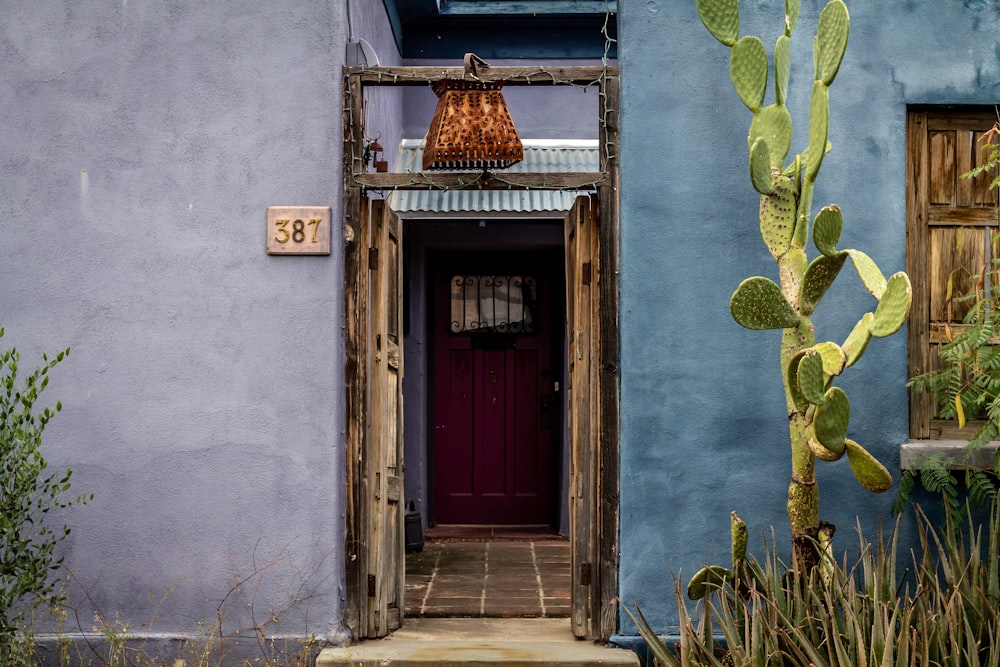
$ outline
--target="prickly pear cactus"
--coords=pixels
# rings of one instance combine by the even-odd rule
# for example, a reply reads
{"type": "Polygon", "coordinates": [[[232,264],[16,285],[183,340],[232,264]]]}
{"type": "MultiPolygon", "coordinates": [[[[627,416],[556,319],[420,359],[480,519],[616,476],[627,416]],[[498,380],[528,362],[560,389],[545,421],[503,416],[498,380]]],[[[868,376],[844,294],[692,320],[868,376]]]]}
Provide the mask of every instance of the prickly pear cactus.
{"type": "MultiPolygon", "coordinates": [[[[739,36],[739,0],[695,0],[699,14],[707,30],[730,51],[730,75],[738,97],[752,114],[748,136],[750,182],[760,195],[759,222],[762,239],[778,265],[779,283],[763,276],[750,277],[738,286],[730,301],[731,314],[740,325],[752,329],[782,329],[781,365],[789,414],[792,468],[787,507],[793,534],[797,566],[812,567],[817,560],[819,494],[814,471],[816,459],[835,462],[846,454],[855,478],[867,490],[880,493],[891,487],[892,479],[886,468],[859,444],[847,437],[851,407],[847,394],[833,383],[838,376],[860,359],[872,337],[885,337],[901,329],[911,303],[911,285],[905,273],[896,273],[887,280],[872,259],[860,251],[838,248],[844,221],[840,208],[832,204],[821,209],[812,221],[812,241],[819,254],[810,261],[807,256],[813,189],[825,155],[831,148],[828,140],[830,92],[845,53],[851,23],[843,0],[831,0],[821,12],[813,44],[814,70],[808,116],[808,146],[789,160],[793,122],[785,103],[791,71],[791,39],[798,20],[801,0],[785,0],[784,31],[776,41],[770,61],[764,43],[757,36],[739,36]],[[811,316],[849,259],[863,284],[877,302],[873,311],[864,314],[844,342],[817,342],[811,316]],[[773,61],[774,101],[765,106],[765,95],[773,61]]],[[[705,578],[688,593],[703,594],[708,583],[727,577],[720,567],[698,573],[705,578]]]]}

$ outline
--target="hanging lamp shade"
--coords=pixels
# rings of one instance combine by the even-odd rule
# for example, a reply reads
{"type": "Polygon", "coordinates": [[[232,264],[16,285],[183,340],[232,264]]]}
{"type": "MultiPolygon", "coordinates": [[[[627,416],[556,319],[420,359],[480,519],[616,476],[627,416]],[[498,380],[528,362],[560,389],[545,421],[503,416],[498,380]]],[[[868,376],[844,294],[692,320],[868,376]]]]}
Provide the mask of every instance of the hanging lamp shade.
{"type": "Polygon", "coordinates": [[[523,160],[523,147],[501,91],[503,81],[481,81],[477,75],[477,66],[489,66],[474,54],[465,54],[465,73],[472,78],[438,80],[431,86],[438,98],[437,106],[427,135],[422,164],[424,170],[472,170],[503,169],[523,160]]]}

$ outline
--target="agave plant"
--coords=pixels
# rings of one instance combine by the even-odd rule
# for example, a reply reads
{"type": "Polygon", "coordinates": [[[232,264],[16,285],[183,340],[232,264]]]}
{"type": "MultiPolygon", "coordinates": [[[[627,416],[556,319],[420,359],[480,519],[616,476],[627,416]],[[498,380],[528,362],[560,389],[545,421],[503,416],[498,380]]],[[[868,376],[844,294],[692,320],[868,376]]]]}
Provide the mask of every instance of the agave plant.
{"type": "Polygon", "coordinates": [[[680,615],[680,634],[669,643],[658,635],[638,610],[629,613],[658,664],[664,667],[794,666],[825,667],[859,667],[1000,666],[1000,531],[1000,504],[995,496],[985,525],[980,525],[967,505],[963,527],[950,513],[940,528],[918,508],[914,508],[920,541],[908,568],[900,568],[899,521],[887,536],[880,527],[876,541],[867,540],[858,526],[858,556],[854,562],[825,560],[826,574],[818,569],[807,575],[786,566],[771,543],[763,563],[749,557],[733,578],[705,585],[705,597],[693,615],[678,584],[674,589],[680,615]]]}

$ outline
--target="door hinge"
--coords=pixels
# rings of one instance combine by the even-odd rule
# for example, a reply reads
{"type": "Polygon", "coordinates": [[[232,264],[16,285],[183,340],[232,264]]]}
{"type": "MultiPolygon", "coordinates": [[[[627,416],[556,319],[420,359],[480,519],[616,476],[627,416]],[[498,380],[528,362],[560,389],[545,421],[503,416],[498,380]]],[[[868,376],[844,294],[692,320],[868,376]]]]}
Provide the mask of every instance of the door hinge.
{"type": "Polygon", "coordinates": [[[591,563],[580,563],[580,585],[585,586],[591,586],[592,570],[591,563]]]}
{"type": "Polygon", "coordinates": [[[369,270],[378,270],[378,248],[370,247],[369,249],[368,266],[369,270]]]}
{"type": "Polygon", "coordinates": [[[581,265],[581,283],[584,285],[590,285],[592,278],[592,266],[591,262],[586,262],[581,265]]]}
{"type": "Polygon", "coordinates": [[[376,578],[374,574],[370,574],[367,576],[368,596],[371,597],[376,597],[376,578]]]}

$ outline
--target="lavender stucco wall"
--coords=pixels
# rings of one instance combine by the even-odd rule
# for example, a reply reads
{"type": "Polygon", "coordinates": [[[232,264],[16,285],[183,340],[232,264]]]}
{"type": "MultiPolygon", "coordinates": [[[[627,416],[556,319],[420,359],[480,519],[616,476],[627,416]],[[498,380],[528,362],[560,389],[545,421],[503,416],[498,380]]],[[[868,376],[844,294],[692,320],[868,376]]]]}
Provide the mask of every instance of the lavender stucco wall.
{"type": "MultiPolygon", "coordinates": [[[[747,178],[746,137],[750,116],[731,88],[727,52],[700,24],[693,1],[627,0],[620,2],[620,62],[622,75],[621,244],[621,529],[620,596],[625,604],[638,603],[661,632],[677,631],[672,578],[686,579],[705,563],[727,561],[729,512],[734,509],[749,522],[755,550],[772,524],[780,547],[787,544],[786,489],[789,472],[786,416],[779,376],[777,333],[742,330],[729,316],[728,297],[743,278],[759,274],[776,278],[776,270],[757,230],[757,198],[747,178]]],[[[996,44],[1000,15],[993,2],[974,1],[939,3],[892,0],[876,3],[848,0],[852,29],[847,54],[830,94],[832,151],[823,163],[813,208],[834,202],[844,209],[845,227],[841,245],[866,250],[888,274],[905,268],[905,117],[907,104],[997,103],[1000,65],[996,44]]],[[[872,342],[864,358],[838,382],[852,398],[852,436],[884,461],[898,478],[900,444],[907,440],[906,337],[904,333],[872,342]]],[[[839,525],[839,549],[850,546],[856,515],[870,534],[878,518],[888,518],[894,490],[876,497],[860,489],[844,461],[818,466],[823,517],[839,525]]],[[[792,152],[803,150],[812,67],[811,42],[822,1],[805,0],[793,44],[792,94],[789,104],[797,127],[792,152]]],[[[851,270],[846,269],[814,317],[819,340],[843,340],[859,316],[874,305],[851,270]]],[[[782,31],[782,0],[741,1],[741,34],[758,34],[769,47],[782,31]]],[[[635,627],[623,622],[622,635],[635,637],[635,627]]]]}
{"type": "MultiPolygon", "coordinates": [[[[2,217],[0,323],[8,331],[1,344],[18,346],[27,361],[69,345],[73,353],[55,372],[46,398],[66,406],[45,434],[51,464],[74,469],[74,491],[95,493],[94,501],[65,515],[73,530],[66,546],[70,602],[89,633],[96,611],[168,637],[197,633],[226,595],[226,632],[268,617],[267,634],[342,638],[343,516],[343,392],[341,216],[341,73],[348,37],[346,3],[153,1],[137,0],[13,0],[3,4],[0,26],[0,213],[2,217]],[[333,255],[325,257],[277,257],[265,255],[265,210],[268,205],[333,206],[333,255]],[[237,592],[230,589],[244,575],[252,578],[237,592]],[[160,606],[150,599],[172,591],[160,606]]],[[[352,34],[367,39],[392,65],[396,54],[381,2],[353,3],[352,34]]],[[[390,140],[399,139],[399,97],[382,104],[383,130],[390,140]]],[[[73,613],[64,629],[76,631],[73,613]]]]}

